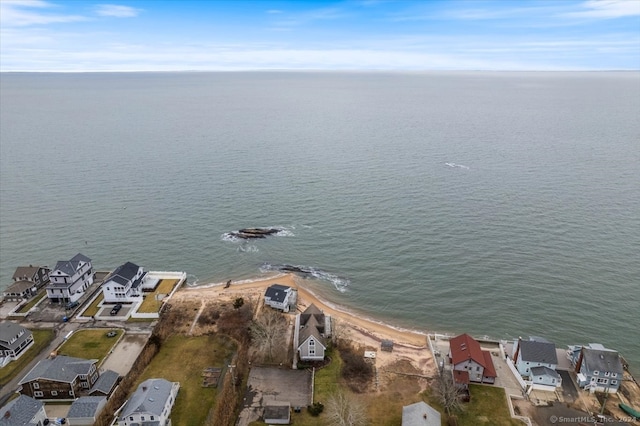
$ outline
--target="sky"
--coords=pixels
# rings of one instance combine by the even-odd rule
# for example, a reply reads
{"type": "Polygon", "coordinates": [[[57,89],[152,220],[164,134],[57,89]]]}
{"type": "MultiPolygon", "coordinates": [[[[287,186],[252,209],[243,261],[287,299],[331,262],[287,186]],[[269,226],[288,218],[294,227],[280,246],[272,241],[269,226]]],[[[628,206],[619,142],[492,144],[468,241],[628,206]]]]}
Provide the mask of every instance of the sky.
{"type": "Polygon", "coordinates": [[[178,1],[162,0],[97,2],[85,0],[0,0],[0,71],[147,71],[266,70],[279,69],[302,70],[392,70],[407,71],[440,70],[640,70],[640,0],[494,0],[447,1],[443,0],[263,1],[178,1]]]}

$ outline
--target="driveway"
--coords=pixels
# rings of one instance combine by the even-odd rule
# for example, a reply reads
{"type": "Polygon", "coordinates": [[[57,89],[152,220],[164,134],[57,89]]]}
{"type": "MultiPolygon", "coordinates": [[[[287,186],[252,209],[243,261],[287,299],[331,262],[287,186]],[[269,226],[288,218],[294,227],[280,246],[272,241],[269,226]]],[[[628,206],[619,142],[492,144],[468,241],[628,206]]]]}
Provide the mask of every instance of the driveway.
{"type": "Polygon", "coordinates": [[[117,372],[120,376],[124,376],[128,373],[150,336],[150,334],[125,334],[108,356],[100,367],[103,370],[109,369],[117,372]]]}
{"type": "Polygon", "coordinates": [[[573,379],[571,376],[569,371],[563,370],[555,370],[560,374],[562,381],[562,387],[563,395],[565,402],[574,402],[578,398],[579,394],[573,379]]]}
{"type": "Polygon", "coordinates": [[[244,398],[243,408],[238,421],[238,426],[244,426],[261,418],[264,406],[270,402],[279,403],[289,402],[292,408],[297,407],[305,407],[311,404],[311,397],[312,373],[308,370],[294,370],[281,368],[253,367],[250,372],[248,382],[247,391],[244,398]]]}

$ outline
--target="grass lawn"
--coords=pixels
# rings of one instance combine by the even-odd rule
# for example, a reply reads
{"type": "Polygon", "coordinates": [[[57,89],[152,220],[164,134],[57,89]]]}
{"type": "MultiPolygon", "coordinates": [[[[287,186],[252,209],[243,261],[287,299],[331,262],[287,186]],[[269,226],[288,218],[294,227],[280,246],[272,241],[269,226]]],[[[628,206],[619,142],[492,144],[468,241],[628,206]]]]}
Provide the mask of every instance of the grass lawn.
{"type": "Polygon", "coordinates": [[[173,289],[177,284],[180,281],[176,279],[162,279],[156,287],[156,289],[152,292],[144,292],[145,297],[142,304],[138,310],[138,312],[143,313],[156,313],[161,305],[161,301],[156,300],[156,296],[159,294],[163,294],[166,295],[170,294],[173,289]]]}
{"type": "MultiPolygon", "coordinates": [[[[470,384],[469,387],[471,398],[471,402],[463,404],[463,411],[457,414],[459,426],[478,426],[482,425],[501,426],[522,426],[522,422],[518,420],[511,418],[507,404],[505,390],[502,388],[483,385],[470,384]]],[[[442,413],[445,412],[432,394],[426,394],[427,399],[426,402],[442,413]]],[[[446,420],[446,415],[443,415],[443,424],[446,420]]]]}
{"type": "Polygon", "coordinates": [[[220,336],[206,336],[190,337],[182,335],[173,335],[164,342],[159,352],[145,370],[134,387],[148,378],[163,378],[167,380],[180,382],[180,389],[174,406],[171,415],[172,424],[188,426],[200,426],[205,423],[209,410],[213,407],[218,393],[218,388],[202,388],[202,371],[207,367],[223,367],[230,358],[235,350],[235,344],[228,339],[220,336]]]}
{"type": "Polygon", "coordinates": [[[41,289],[39,293],[34,296],[29,302],[21,307],[17,312],[18,313],[26,313],[41,300],[47,295],[46,290],[42,289],[41,289]]]}
{"type": "Polygon", "coordinates": [[[105,329],[92,329],[88,330],[80,330],[75,332],[58,350],[58,354],[75,357],[89,359],[98,359],[99,363],[109,352],[118,339],[123,334],[123,330],[116,329],[117,336],[113,337],[107,337],[106,335],[109,330],[105,329]]]}
{"type": "Polygon", "coordinates": [[[21,370],[41,352],[46,348],[53,339],[55,335],[53,330],[31,330],[34,338],[34,343],[17,361],[13,361],[4,367],[0,368],[0,386],[3,386],[7,383],[14,377],[21,372],[21,370]]]}
{"type": "Polygon", "coordinates": [[[93,302],[85,309],[81,315],[87,317],[91,317],[97,315],[99,310],[99,305],[104,299],[104,295],[101,291],[99,295],[99,296],[95,298],[93,302]]]}

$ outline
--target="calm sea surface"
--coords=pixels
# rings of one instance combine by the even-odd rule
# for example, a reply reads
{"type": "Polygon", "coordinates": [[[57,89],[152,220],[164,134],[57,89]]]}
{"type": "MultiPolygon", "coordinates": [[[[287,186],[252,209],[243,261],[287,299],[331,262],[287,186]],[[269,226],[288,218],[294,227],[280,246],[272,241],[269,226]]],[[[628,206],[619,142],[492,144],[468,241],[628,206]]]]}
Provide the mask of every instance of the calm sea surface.
{"type": "Polygon", "coordinates": [[[17,265],[54,263],[80,252],[92,258],[97,269],[109,269],[129,260],[151,270],[185,270],[196,284],[254,277],[279,264],[301,265],[318,271],[308,286],[335,304],[394,324],[426,331],[462,332],[503,338],[541,334],[559,345],[599,342],[620,351],[638,372],[640,365],[640,73],[298,73],[262,73],[5,74],[0,76],[0,288],[7,286],[17,265]],[[226,239],[225,232],[252,226],[281,226],[285,235],[245,243],[226,239]]]}

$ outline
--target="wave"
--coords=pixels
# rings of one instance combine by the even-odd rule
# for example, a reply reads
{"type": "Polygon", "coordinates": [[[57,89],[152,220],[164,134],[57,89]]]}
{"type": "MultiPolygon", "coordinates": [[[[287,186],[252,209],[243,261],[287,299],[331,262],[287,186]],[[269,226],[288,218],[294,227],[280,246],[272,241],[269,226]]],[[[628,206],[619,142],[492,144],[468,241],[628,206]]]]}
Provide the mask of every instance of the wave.
{"type": "Polygon", "coordinates": [[[198,277],[196,275],[192,274],[187,274],[185,283],[187,287],[193,287],[197,286],[198,281],[198,277]]]}
{"type": "Polygon", "coordinates": [[[454,168],[460,168],[468,170],[470,169],[469,167],[465,165],[448,162],[444,163],[446,165],[449,167],[454,168]]]}
{"type": "Polygon", "coordinates": [[[239,246],[238,246],[236,250],[239,252],[254,253],[258,252],[259,251],[258,247],[254,245],[249,245],[243,244],[239,246]]]}
{"type": "Polygon", "coordinates": [[[277,271],[285,273],[293,273],[306,278],[313,278],[333,284],[334,288],[340,292],[345,292],[350,284],[350,280],[346,278],[337,275],[317,268],[305,266],[288,265],[284,264],[276,265],[265,263],[260,268],[261,272],[277,271]]]}

